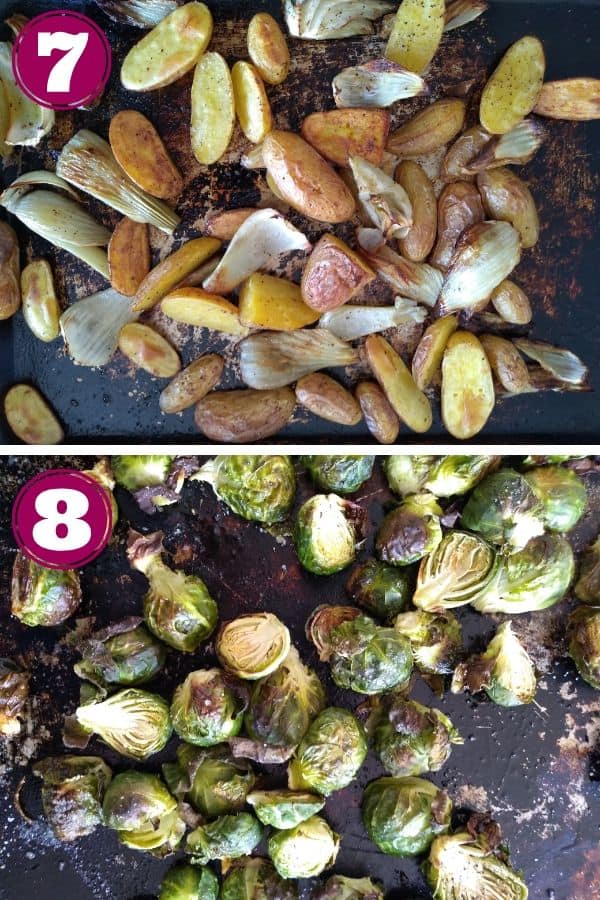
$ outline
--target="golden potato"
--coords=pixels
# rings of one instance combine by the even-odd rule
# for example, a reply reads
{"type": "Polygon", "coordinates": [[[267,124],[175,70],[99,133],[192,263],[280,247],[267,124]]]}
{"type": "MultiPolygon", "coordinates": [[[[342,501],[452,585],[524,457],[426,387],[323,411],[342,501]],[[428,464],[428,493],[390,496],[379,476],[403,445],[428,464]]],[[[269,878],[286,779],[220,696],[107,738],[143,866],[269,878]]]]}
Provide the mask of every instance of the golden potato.
{"type": "Polygon", "coordinates": [[[375,382],[365,381],[358,384],[355,391],[355,395],[360,405],[365,422],[370,433],[380,444],[391,444],[395,442],[398,436],[400,428],[400,423],[399,419],[380,386],[375,382]]]}
{"type": "Polygon", "coordinates": [[[583,77],[545,83],[542,87],[533,110],[535,114],[547,117],[575,121],[586,121],[600,118],[600,79],[583,77]]]}
{"type": "Polygon", "coordinates": [[[264,84],[257,69],[250,63],[243,61],[239,61],[234,64],[231,75],[233,86],[236,113],[241,128],[247,139],[256,144],[260,144],[268,132],[272,130],[273,124],[273,119],[270,105],[264,84]]]}
{"type": "Polygon", "coordinates": [[[377,166],[381,166],[389,131],[390,118],[387,110],[377,109],[344,108],[330,111],[313,113],[304,120],[301,131],[303,137],[323,156],[335,164],[344,167],[349,167],[349,156],[359,156],[377,166]]]}
{"type": "Polygon", "coordinates": [[[112,118],[109,128],[109,141],[116,160],[130,178],[141,188],[157,198],[176,200],[183,188],[183,178],[175,166],[153,124],[142,114],[134,110],[122,110],[112,118]]]}
{"type": "Polygon", "coordinates": [[[108,259],[111,285],[115,290],[127,296],[134,296],[136,292],[150,271],[151,263],[151,257],[148,233],[148,225],[144,223],[139,223],[125,217],[116,226],[108,246],[108,259]]]}
{"type": "Polygon", "coordinates": [[[431,104],[402,125],[390,135],[387,144],[388,151],[403,158],[425,155],[438,149],[453,140],[462,129],[465,121],[466,105],[464,100],[454,97],[446,97],[431,104]]]}
{"type": "Polygon", "coordinates": [[[16,233],[13,228],[4,222],[0,222],[0,320],[4,320],[13,316],[19,308],[21,303],[20,276],[20,258],[19,247],[16,233]]]}
{"type": "Polygon", "coordinates": [[[357,425],[362,420],[362,411],[358,402],[348,390],[328,375],[320,372],[315,372],[302,377],[296,384],[296,398],[298,403],[319,417],[342,425],[351,426],[357,425]]]}
{"type": "Polygon", "coordinates": [[[240,324],[238,308],[228,300],[217,295],[208,293],[200,288],[192,287],[180,288],[169,294],[162,301],[161,308],[164,314],[176,321],[195,326],[242,337],[248,335],[248,329],[240,324]]]}
{"type": "Polygon", "coordinates": [[[285,36],[276,20],[270,14],[262,12],[253,16],[248,27],[248,49],[249,55],[264,81],[273,85],[281,84],[287,77],[291,64],[290,55],[285,36]]]}
{"type": "Polygon", "coordinates": [[[482,334],[479,338],[492,369],[499,383],[507,392],[515,394],[525,391],[530,387],[530,382],[528,369],[521,355],[513,343],[506,339],[496,335],[488,334],[482,334]]]}
{"type": "Polygon", "coordinates": [[[140,285],[135,295],[134,311],[139,312],[150,309],[183,280],[211,257],[215,255],[221,246],[221,241],[210,237],[202,237],[188,241],[153,268],[140,285]]]}
{"type": "Polygon", "coordinates": [[[445,426],[453,437],[462,440],[468,440],[480,432],[485,425],[494,408],[495,398],[491,367],[481,343],[475,335],[469,332],[457,331],[448,340],[442,363],[442,390],[441,394],[442,416],[445,426]]]}
{"type": "Polygon", "coordinates": [[[255,273],[243,283],[239,296],[239,317],[242,324],[250,327],[274,330],[295,330],[314,323],[319,319],[319,313],[308,307],[303,301],[300,287],[290,281],[261,273],[255,273]]]}
{"type": "Polygon", "coordinates": [[[35,260],[26,266],[21,273],[21,287],[23,316],[32,333],[40,340],[46,342],[51,342],[59,336],[60,330],[59,322],[61,311],[55,292],[53,275],[49,263],[45,260],[35,260]]]}
{"type": "Polygon", "coordinates": [[[392,407],[401,421],[405,422],[414,431],[421,433],[428,431],[432,424],[432,411],[430,402],[423,392],[418,388],[410,372],[401,358],[387,341],[380,335],[371,335],[366,339],[364,347],[369,365],[392,407]]]}
{"type": "Polygon", "coordinates": [[[461,234],[472,225],[483,222],[484,218],[484,212],[481,197],[476,187],[465,180],[445,185],[438,199],[437,241],[430,260],[431,264],[444,271],[449,267],[456,249],[461,234]]]}
{"type": "Polygon", "coordinates": [[[20,440],[27,444],[44,445],[52,445],[60,443],[64,437],[63,429],[47,402],[35,388],[27,384],[17,384],[9,389],[4,399],[4,410],[6,419],[11,429],[20,440]]]}
{"type": "Polygon", "coordinates": [[[445,0],[403,0],[399,6],[385,52],[385,57],[416,73],[423,73],[436,53],[442,37],[445,23],[445,0]]]}
{"type": "Polygon", "coordinates": [[[411,160],[403,160],[396,169],[395,179],[403,188],[408,196],[412,209],[412,224],[406,236],[398,240],[398,245],[403,256],[410,260],[417,262],[423,262],[429,254],[435,242],[437,230],[437,201],[432,183],[423,169],[415,162],[411,160]]]}
{"type": "Polygon", "coordinates": [[[203,55],[196,66],[192,87],[191,100],[191,142],[194,155],[200,164],[210,165],[218,161],[226,151],[231,140],[235,123],[235,103],[232,77],[226,61],[219,53],[211,52],[203,55]]]}
{"type": "Polygon", "coordinates": [[[525,182],[509,169],[504,166],[478,174],[477,185],[489,218],[499,221],[509,222],[520,234],[522,247],[527,249],[535,245],[539,237],[540,223],[534,198],[525,182]]]}
{"type": "Polygon", "coordinates": [[[425,391],[430,385],[441,366],[444,353],[449,338],[458,329],[458,316],[447,316],[436,320],[425,331],[420,340],[412,360],[412,374],[418,388],[425,391]]]}
{"type": "Polygon", "coordinates": [[[526,294],[520,287],[510,280],[505,280],[492,292],[491,301],[497,313],[508,323],[522,325],[528,324],[532,319],[532,310],[530,302],[526,294]]]}
{"type": "Polygon", "coordinates": [[[181,367],[181,363],[178,353],[165,338],[149,326],[138,322],[126,324],[120,331],[118,345],[122,353],[138,367],[159,378],[172,378],[178,373],[181,367]]]}
{"type": "Polygon", "coordinates": [[[480,123],[491,134],[502,134],[508,132],[532,111],[535,106],[542,89],[545,70],[545,57],[543,47],[538,38],[533,36],[525,36],[510,47],[503,57],[484,88],[480,103],[480,123]]]}
{"type": "Polygon", "coordinates": [[[375,274],[359,255],[333,234],[325,234],[316,245],[304,269],[301,284],[302,298],[309,307],[321,313],[334,309],[344,304],[375,278],[375,274]]]}

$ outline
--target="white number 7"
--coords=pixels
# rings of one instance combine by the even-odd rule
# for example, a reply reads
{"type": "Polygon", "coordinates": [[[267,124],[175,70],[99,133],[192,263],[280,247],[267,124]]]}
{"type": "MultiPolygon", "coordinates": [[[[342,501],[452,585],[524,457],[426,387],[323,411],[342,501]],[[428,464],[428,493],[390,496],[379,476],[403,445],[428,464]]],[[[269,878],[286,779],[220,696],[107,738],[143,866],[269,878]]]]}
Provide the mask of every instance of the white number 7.
{"type": "Polygon", "coordinates": [[[43,57],[50,57],[54,50],[66,51],[65,55],[55,63],[50,72],[47,83],[47,92],[52,93],[66,93],[70,91],[72,77],[74,70],[88,43],[89,34],[85,32],[74,34],[60,31],[56,32],[39,32],[38,37],[38,56],[43,57]]]}

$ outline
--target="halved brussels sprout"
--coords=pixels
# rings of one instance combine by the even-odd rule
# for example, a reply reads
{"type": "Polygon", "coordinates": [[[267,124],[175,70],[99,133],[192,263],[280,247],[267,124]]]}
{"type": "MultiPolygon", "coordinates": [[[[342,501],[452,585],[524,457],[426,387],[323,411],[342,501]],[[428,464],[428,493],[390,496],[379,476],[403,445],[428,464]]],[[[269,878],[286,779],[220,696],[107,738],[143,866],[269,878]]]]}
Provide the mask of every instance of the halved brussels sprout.
{"type": "Polygon", "coordinates": [[[424,609],[402,613],[395,618],[394,628],[409,640],[416,666],[423,674],[445,675],[453,672],[463,646],[461,625],[455,616],[449,611],[443,614],[428,613],[424,609]]]}
{"type": "Polygon", "coordinates": [[[101,688],[112,686],[134,686],[142,684],[154,678],[164,665],[166,654],[164,646],[141,625],[142,618],[130,617],[94,633],[78,647],[83,659],[74,665],[74,670],[78,677],[88,680],[101,688]]]}
{"type": "Polygon", "coordinates": [[[228,871],[221,888],[220,900],[297,900],[298,895],[294,883],[282,879],[268,860],[256,857],[235,861],[228,871]]]}
{"type": "Polygon", "coordinates": [[[481,613],[506,613],[510,614],[537,611],[550,607],[562,599],[565,595],[573,579],[575,571],[575,560],[571,546],[565,538],[556,534],[545,534],[530,541],[523,549],[510,554],[503,559],[498,577],[488,591],[482,593],[472,601],[472,605],[481,613]]]}
{"type": "Polygon", "coordinates": [[[570,615],[568,628],[569,642],[569,654],[573,660],[581,677],[596,690],[600,690],[600,609],[585,607],[579,607],[570,615]]]}
{"type": "Polygon", "coordinates": [[[339,875],[332,875],[325,884],[312,895],[312,900],[384,900],[384,895],[380,887],[370,878],[366,877],[357,879],[339,875]]]}
{"type": "Polygon", "coordinates": [[[299,511],[294,534],[294,539],[297,553],[302,566],[309,571],[318,575],[330,575],[342,570],[354,561],[364,522],[364,510],[358,505],[333,494],[318,494],[306,501],[299,511]]]}
{"type": "Polygon", "coordinates": [[[323,604],[315,608],[307,621],[305,631],[308,638],[315,646],[320,660],[325,662],[331,660],[332,646],[330,636],[334,628],[343,623],[361,616],[361,611],[357,607],[348,606],[323,604]]]}
{"type": "Polygon", "coordinates": [[[60,570],[43,568],[18,550],[13,567],[11,593],[11,612],[24,624],[30,626],[52,626],[60,624],[73,615],[78,608],[82,599],[79,575],[74,570],[60,570]]]}
{"type": "Polygon", "coordinates": [[[220,662],[227,671],[240,678],[250,680],[257,680],[274,672],[288,655],[291,645],[289,629],[273,614],[268,612],[259,612],[240,616],[222,625],[216,640],[215,649],[220,662]]]}
{"type": "Polygon", "coordinates": [[[177,801],[169,792],[159,777],[149,773],[129,770],[114,777],[105,794],[103,806],[104,821],[107,826],[117,831],[120,842],[133,849],[149,851],[156,856],[163,857],[174,851],[180,843],[185,832],[185,824],[179,814],[177,801]]]}
{"type": "Polygon", "coordinates": [[[252,789],[257,779],[248,761],[235,759],[227,746],[219,746],[212,748],[200,749],[183,742],[177,749],[177,762],[163,764],[163,776],[170,790],[177,799],[186,801],[196,810],[209,819],[242,810],[248,794],[252,789]]]}
{"type": "Polygon", "coordinates": [[[280,667],[268,677],[255,685],[244,721],[246,732],[253,741],[272,746],[287,748],[291,751],[302,739],[313,720],[325,706],[326,700],[324,689],[317,674],[302,662],[296,648],[292,647],[288,655],[280,667]]]}
{"type": "Polygon", "coordinates": [[[402,857],[415,856],[425,852],[437,835],[446,833],[449,829],[452,804],[450,798],[429,781],[415,777],[384,777],[369,783],[363,795],[362,812],[363,822],[369,837],[383,853],[402,857]]]}
{"type": "Polygon", "coordinates": [[[105,490],[108,493],[112,512],[112,526],[113,532],[117,523],[119,514],[117,502],[114,497],[113,492],[115,485],[115,481],[110,463],[107,458],[102,458],[89,470],[84,470],[83,474],[88,475],[99,483],[105,490]]]}
{"type": "Polygon", "coordinates": [[[103,824],[102,803],[106,789],[112,777],[111,769],[101,758],[93,756],[78,756],[66,755],[59,757],[48,757],[36,763],[33,767],[34,774],[43,779],[41,794],[44,813],[56,837],[62,841],[70,841],[92,833],[98,825],[103,824]]]}
{"type": "Polygon", "coordinates": [[[269,524],[277,523],[286,518],[294,502],[296,483],[295,473],[290,457],[279,455],[234,455],[216,457],[203,465],[191,480],[205,481],[211,484],[218,497],[237,514],[248,520],[269,524]]]}
{"type": "Polygon", "coordinates": [[[220,669],[213,668],[199,670],[189,673],[185,680],[175,690],[171,706],[171,716],[174,730],[182,740],[197,746],[212,746],[227,740],[240,732],[247,703],[247,694],[243,686],[234,679],[225,675],[220,669]]]}
{"type": "Polygon", "coordinates": [[[596,605],[600,605],[600,536],[598,536],[593,544],[588,547],[582,556],[578,580],[575,586],[574,591],[577,598],[583,602],[596,605]]]}
{"type": "Polygon", "coordinates": [[[254,816],[246,812],[242,812],[235,815],[228,815],[222,816],[209,823],[199,827],[189,834],[186,843],[186,850],[191,856],[191,862],[195,865],[204,865],[212,860],[234,859],[249,855],[261,841],[264,829],[254,816]]]}
{"type": "Polygon", "coordinates": [[[167,872],[161,883],[158,900],[218,900],[219,894],[219,884],[217,878],[209,868],[193,866],[189,864],[179,864],[167,872]]]}
{"type": "Polygon", "coordinates": [[[129,688],[117,692],[102,702],[94,702],[79,706],[75,713],[75,717],[80,726],[89,733],[95,733],[107,744],[122,755],[139,760],[144,760],[163,749],[171,736],[172,730],[168,703],[161,697],[143,690],[129,688]]]}
{"type": "Polygon", "coordinates": [[[513,632],[510,621],[500,625],[484,653],[472,657],[457,666],[452,681],[452,693],[458,693],[465,689],[474,694],[484,689],[491,700],[501,706],[510,707],[529,703],[533,701],[537,686],[535,667],[527,652],[513,632]]]}
{"type": "Polygon", "coordinates": [[[348,456],[322,455],[306,456],[299,456],[299,463],[305,467],[316,486],[320,489],[343,495],[354,493],[371,477],[375,460],[375,456],[346,455],[348,456]]]}
{"type": "Polygon", "coordinates": [[[407,682],[411,674],[413,663],[409,641],[394,629],[379,626],[367,616],[361,615],[332,629],[329,637],[331,649],[331,657],[330,661],[332,678],[339,687],[348,688],[362,694],[376,694],[399,687],[407,682]]]}
{"type": "Polygon", "coordinates": [[[524,477],[543,506],[543,516],[545,525],[549,530],[557,532],[567,532],[573,529],[584,513],[587,501],[587,497],[584,483],[575,472],[567,468],[549,465],[533,469],[527,472],[524,477]]]}
{"type": "Polygon", "coordinates": [[[492,473],[476,486],[469,498],[462,513],[461,522],[463,526],[482,535],[482,537],[494,544],[508,544],[517,549],[521,549],[534,537],[544,533],[544,507],[523,475],[511,469],[505,468],[492,473]]]}
{"type": "Polygon", "coordinates": [[[166,455],[132,455],[128,456],[115,456],[111,457],[112,472],[117,483],[131,492],[135,492],[147,487],[161,485],[165,483],[175,457],[166,455]]]}
{"type": "Polygon", "coordinates": [[[163,532],[158,532],[145,536],[131,530],[128,537],[127,554],[132,567],[142,572],[148,579],[150,586],[144,598],[144,618],[150,631],[166,644],[182,652],[193,652],[213,633],[218,617],[218,608],[202,580],[194,575],[186,575],[183,571],[170,569],[161,559],[163,532]]]}
{"type": "Polygon", "coordinates": [[[445,535],[441,542],[431,554],[422,560],[417,579],[417,587],[412,599],[415,606],[428,612],[444,612],[449,609],[476,602],[479,597],[485,598],[499,577],[500,564],[495,552],[489,544],[478,536],[458,531],[452,531],[445,535]]]}
{"type": "Polygon", "coordinates": [[[498,456],[467,456],[451,455],[436,458],[436,462],[431,467],[423,486],[428,491],[437,497],[444,498],[466,494],[490,472],[500,464],[502,458],[498,456]]]}
{"type": "Polygon", "coordinates": [[[29,686],[30,674],[22,669],[15,661],[0,657],[0,735],[12,737],[18,735],[21,730],[21,717],[24,712],[29,695],[29,686]]]}
{"type": "Polygon", "coordinates": [[[448,717],[439,710],[426,707],[416,702],[399,696],[393,697],[385,709],[382,721],[377,726],[374,734],[375,750],[387,772],[394,776],[415,776],[440,770],[449,757],[454,744],[462,744],[463,740],[448,717]]]}
{"type": "Polygon", "coordinates": [[[390,565],[375,559],[370,559],[352,570],[346,585],[346,590],[351,600],[379,618],[388,620],[402,611],[411,599],[416,579],[415,573],[411,570],[390,565]]]}
{"type": "Polygon", "coordinates": [[[326,805],[323,797],[308,792],[281,789],[266,791],[255,791],[247,795],[246,802],[252,806],[259,821],[265,825],[269,825],[280,830],[292,828],[319,812],[326,805]]]}
{"type": "Polygon", "coordinates": [[[377,533],[375,545],[378,557],[383,561],[396,566],[405,566],[418,561],[433,551],[442,539],[442,530],[440,520],[443,511],[432,494],[423,493],[410,496],[399,506],[386,515],[377,533]]]}
{"type": "Polygon", "coordinates": [[[439,457],[433,456],[412,456],[398,455],[386,457],[383,463],[383,467],[390,489],[401,497],[406,497],[410,495],[419,493],[423,490],[430,472],[439,457]]]}
{"type": "Polygon", "coordinates": [[[366,733],[362,725],[350,711],[341,708],[328,707],[313,722],[298,747],[288,769],[288,783],[291,790],[311,790],[326,796],[349,785],[364,762],[368,749],[366,733]]]}
{"type": "Polygon", "coordinates": [[[308,878],[315,877],[334,864],[338,854],[340,845],[340,838],[320,816],[313,816],[291,829],[277,832],[270,837],[268,844],[269,854],[277,871],[282,878],[308,878]]]}

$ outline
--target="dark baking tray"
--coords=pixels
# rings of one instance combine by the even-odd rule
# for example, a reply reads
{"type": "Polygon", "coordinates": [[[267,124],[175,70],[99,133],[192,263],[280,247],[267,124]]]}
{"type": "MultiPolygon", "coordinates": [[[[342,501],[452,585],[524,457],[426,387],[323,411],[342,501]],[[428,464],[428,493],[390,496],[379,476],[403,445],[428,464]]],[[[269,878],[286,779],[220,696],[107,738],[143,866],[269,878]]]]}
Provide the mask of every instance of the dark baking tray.
{"type": "MultiPolygon", "coordinates": [[[[594,384],[600,330],[597,297],[598,218],[596,208],[600,150],[600,123],[556,123],[548,123],[548,141],[525,171],[540,209],[542,232],[538,246],[525,254],[516,278],[529,292],[535,311],[535,336],[574,349],[590,367],[594,384]]],[[[195,429],[191,410],[179,416],[162,416],[157,405],[161,385],[140,370],[133,372],[119,354],[105,370],[76,369],[57,344],[45,345],[31,337],[20,315],[0,326],[0,390],[17,381],[34,381],[51,401],[64,424],[67,443],[205,442],[195,429]]],[[[59,113],[57,127],[40,148],[23,148],[2,176],[9,183],[18,172],[42,167],[53,169],[60,149],[75,130],[86,125],[106,137],[110,116],[127,105],[144,111],[154,121],[188,180],[180,208],[184,219],[175,239],[198,233],[208,209],[257,204],[259,176],[243,171],[235,163],[241,146],[239,133],[224,164],[203,171],[190,154],[188,126],[190,76],[169,88],[143,96],[121,91],[118,75],[124,52],[141,36],[138,30],[113,24],[93,3],[66,0],[61,4],[30,0],[0,0],[0,11],[32,14],[61,6],[85,11],[105,28],[113,49],[113,71],[103,103],[92,112],[59,113]]],[[[436,97],[462,79],[475,78],[479,84],[509,44],[527,32],[539,35],[547,52],[547,78],[600,74],[597,49],[600,32],[600,2],[587,0],[574,3],[492,0],[490,10],[476,23],[447,35],[429,78],[436,97]]],[[[500,403],[479,439],[484,442],[595,442],[600,431],[594,394],[528,395],[500,403]]],[[[334,74],[352,61],[376,55],[381,44],[356,40],[294,45],[296,69],[284,85],[270,91],[278,126],[297,130],[303,117],[316,109],[332,107],[330,82],[334,74]]],[[[24,257],[45,256],[53,262],[60,296],[70,301],[104,287],[104,281],[87,267],[18,227],[24,257]]],[[[272,0],[240,3],[223,1],[210,4],[218,22],[212,44],[232,60],[246,55],[244,22],[257,10],[267,9],[279,15],[280,4],[272,0]]],[[[351,430],[299,413],[294,421],[276,440],[298,442],[371,442],[364,424],[351,430]]],[[[177,333],[186,363],[210,346],[207,333],[181,327],[177,333]]],[[[118,214],[90,200],[90,209],[109,226],[117,222],[118,214]]],[[[438,417],[425,440],[450,441],[438,417]]],[[[0,422],[0,440],[10,445],[15,439],[0,422]]],[[[424,104],[419,100],[401,106],[400,117],[424,104]]],[[[399,347],[410,354],[415,340],[401,338],[399,347]]],[[[402,443],[423,439],[403,429],[402,443]]],[[[313,224],[307,228],[313,237],[323,230],[313,224]]],[[[291,216],[300,227],[308,227],[303,217],[291,216]]],[[[229,384],[236,383],[232,368],[229,384]]],[[[210,349],[220,348],[213,339],[210,349]]]]}
{"type": "MultiPolygon", "coordinates": [[[[454,824],[464,821],[468,809],[491,810],[501,825],[516,866],[524,871],[532,900],[596,900],[600,895],[600,786],[598,733],[593,717],[600,711],[597,693],[580,680],[565,653],[565,620],[574,603],[568,600],[545,612],[514,617],[513,628],[523,637],[542,675],[535,705],[504,710],[489,702],[448,694],[440,701],[418,678],[410,695],[429,705],[439,706],[451,717],[465,739],[433,781],[448,790],[455,803],[454,824]]],[[[219,605],[222,620],[243,612],[266,609],[277,613],[289,627],[303,659],[318,670],[331,702],[354,707],[361,700],[357,695],[337,690],[304,635],[304,622],[319,603],[344,602],[346,573],[326,578],[313,577],[300,569],[285,526],[273,535],[227,512],[205,484],[187,485],[179,503],[152,518],[140,512],[126,491],[117,493],[121,516],[112,543],[82,574],[84,601],[78,617],[94,616],[99,625],[139,612],[146,587],[145,577],[131,571],[124,554],[128,524],[143,531],[164,530],[166,548],[185,571],[201,574],[219,605]]],[[[37,795],[29,786],[23,793],[26,809],[37,820],[28,825],[19,819],[12,804],[12,791],[25,771],[22,752],[3,760],[0,743],[0,900],[35,897],[39,900],[149,900],[156,895],[162,872],[171,864],[119,846],[115,835],[104,828],[70,845],[56,843],[39,814],[37,795]]],[[[9,525],[10,510],[18,488],[42,468],[70,465],[87,468],[91,458],[53,457],[43,462],[14,457],[0,461],[0,586],[0,656],[22,653],[32,669],[33,713],[28,754],[35,759],[60,751],[62,715],[75,709],[79,686],[72,669],[77,655],[64,644],[69,627],[28,629],[11,617],[8,610],[9,580],[15,548],[9,525]]],[[[430,897],[416,862],[383,855],[366,839],[359,813],[362,788],[383,772],[371,752],[354,785],[329,797],[324,814],[344,838],[335,871],[355,876],[370,874],[384,880],[387,900],[430,897]]],[[[167,697],[188,671],[216,663],[211,643],[189,658],[173,652],[155,688],[167,697]]],[[[359,558],[372,554],[372,537],[390,497],[378,464],[372,478],[355,497],[369,510],[370,536],[359,558]]],[[[577,551],[587,545],[600,528],[600,476],[585,475],[589,496],[588,511],[572,537],[577,551]]],[[[501,617],[484,617],[465,608],[458,610],[470,652],[482,649],[501,617]]],[[[100,742],[93,741],[89,752],[101,754],[118,771],[129,766],[100,742]]],[[[152,758],[144,768],[158,772],[164,758],[172,758],[176,741],[159,757],[152,758]]],[[[297,503],[302,502],[311,488],[300,476],[297,503]]],[[[270,767],[270,774],[284,784],[285,767],[270,767]]]]}

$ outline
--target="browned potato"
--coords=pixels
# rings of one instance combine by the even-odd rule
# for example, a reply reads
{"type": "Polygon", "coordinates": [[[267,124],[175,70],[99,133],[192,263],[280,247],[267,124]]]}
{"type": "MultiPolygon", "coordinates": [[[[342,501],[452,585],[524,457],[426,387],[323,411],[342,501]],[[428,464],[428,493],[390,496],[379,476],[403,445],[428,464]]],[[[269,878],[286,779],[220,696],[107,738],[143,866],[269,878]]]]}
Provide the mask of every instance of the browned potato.
{"type": "Polygon", "coordinates": [[[250,62],[239,60],[234,65],[231,73],[236,113],[238,121],[243,132],[247,139],[256,144],[261,144],[266,134],[273,128],[273,119],[270,105],[263,81],[257,69],[250,62]]]}
{"type": "Polygon", "coordinates": [[[323,156],[335,164],[347,168],[350,156],[360,156],[377,166],[381,166],[389,131],[390,117],[387,111],[380,109],[346,108],[314,113],[305,119],[302,126],[302,136],[323,156]]]}
{"type": "Polygon", "coordinates": [[[353,426],[359,423],[362,418],[361,406],[348,390],[332,378],[324,373],[316,372],[305,376],[298,381],[296,387],[296,398],[298,403],[319,417],[342,425],[353,426]]]}
{"type": "Polygon", "coordinates": [[[47,402],[35,388],[26,384],[17,384],[9,389],[4,400],[4,410],[7,421],[11,429],[20,440],[27,444],[46,445],[58,444],[63,440],[64,434],[61,426],[47,402]]]}
{"type": "Polygon", "coordinates": [[[450,337],[458,328],[458,316],[447,316],[436,320],[424,332],[418,345],[412,360],[412,374],[418,388],[424,391],[430,385],[441,366],[445,349],[450,337]]]}
{"type": "Polygon", "coordinates": [[[284,387],[277,389],[260,391],[251,389],[243,389],[210,393],[195,407],[195,423],[207,438],[220,443],[248,443],[264,439],[275,434],[288,424],[293,414],[296,402],[292,388],[284,387]]]}
{"type": "Polygon", "coordinates": [[[222,376],[224,365],[224,359],[216,354],[207,354],[197,359],[184,369],[178,373],[162,392],[159,399],[160,408],[164,413],[171,414],[180,412],[196,404],[210,392],[218,383],[222,376]]]}
{"type": "Polygon", "coordinates": [[[316,245],[304,270],[301,283],[302,297],[307,306],[320,312],[324,312],[340,307],[375,278],[375,274],[359,255],[338,238],[330,234],[325,234],[316,245]]]}
{"type": "Polygon", "coordinates": [[[415,162],[411,160],[404,160],[396,168],[395,179],[405,190],[409,198],[412,208],[412,225],[406,237],[399,239],[398,244],[403,256],[413,261],[420,262],[424,261],[430,253],[436,238],[437,226],[437,205],[435,193],[431,182],[424,170],[415,162]]]}
{"type": "Polygon", "coordinates": [[[218,239],[222,241],[229,241],[232,239],[239,228],[246,220],[251,215],[258,211],[257,208],[239,208],[237,209],[226,210],[214,214],[207,220],[205,228],[207,235],[218,239]]]}
{"type": "Polygon", "coordinates": [[[355,199],[340,177],[315,149],[299,136],[290,132],[272,131],[266,137],[263,144],[263,155],[265,164],[279,195],[294,208],[310,218],[333,224],[348,221],[354,214],[356,208],[355,199]]]}
{"type": "Polygon", "coordinates": [[[117,291],[127,296],[134,296],[136,292],[150,271],[151,263],[151,257],[148,233],[148,225],[144,223],[139,223],[125,217],[116,226],[108,246],[108,259],[111,285],[117,291]]]}
{"type": "Polygon", "coordinates": [[[157,198],[176,200],[183,188],[183,178],[175,166],[153,124],[142,114],[135,110],[122,110],[112,118],[109,129],[109,139],[112,150],[117,161],[129,177],[140,187],[157,198]]]}
{"type": "Polygon", "coordinates": [[[20,262],[18,241],[14,229],[5,222],[0,222],[0,320],[8,319],[16,313],[20,306],[21,301],[20,278],[20,262]]]}
{"type": "Polygon", "coordinates": [[[489,334],[482,334],[479,338],[492,369],[500,385],[509,393],[520,393],[530,388],[530,381],[527,366],[514,344],[504,338],[489,334]]]}
{"type": "Polygon", "coordinates": [[[136,365],[158,378],[172,378],[178,373],[181,367],[181,363],[178,353],[165,338],[149,326],[138,322],[134,322],[124,326],[120,331],[118,345],[122,353],[136,365]]]}
{"type": "Polygon", "coordinates": [[[248,27],[248,49],[249,55],[264,81],[273,85],[281,84],[287,77],[291,63],[289,51],[285,37],[276,20],[270,14],[262,12],[253,16],[248,27]]]}
{"type": "Polygon", "coordinates": [[[537,37],[529,35],[520,39],[508,49],[490,78],[483,91],[480,104],[480,122],[491,134],[502,134],[508,132],[532,111],[542,88],[545,70],[545,58],[542,44],[537,37]]]}
{"type": "Polygon", "coordinates": [[[475,174],[468,171],[468,165],[486,146],[490,141],[490,136],[486,130],[480,126],[475,126],[463,132],[448,150],[442,162],[440,172],[440,179],[445,182],[451,182],[455,180],[475,181],[475,174]]]}
{"type": "Polygon", "coordinates": [[[46,342],[51,342],[59,336],[60,330],[59,321],[61,312],[55,291],[52,270],[47,260],[34,260],[25,267],[21,274],[21,285],[23,317],[33,334],[40,340],[46,342]]]}
{"type": "Polygon", "coordinates": [[[388,151],[400,157],[413,157],[427,154],[436,150],[453,140],[461,130],[464,124],[466,108],[465,101],[459,98],[446,97],[431,104],[401,126],[391,134],[387,144],[388,151]]]}
{"type": "Polygon", "coordinates": [[[596,119],[600,118],[600,79],[583,77],[544,83],[533,111],[538,115],[558,119],[576,121],[596,119]]]}
{"type": "Polygon", "coordinates": [[[442,390],[441,394],[442,416],[445,426],[453,437],[462,440],[468,440],[480,432],[485,425],[494,408],[495,396],[491,367],[480,341],[471,332],[457,331],[450,338],[447,344],[442,364],[442,390]]]}
{"type": "Polygon", "coordinates": [[[221,241],[210,237],[202,237],[188,241],[153,268],[140,285],[135,296],[134,310],[138,312],[144,311],[153,307],[171,290],[219,250],[221,246],[221,241]]]}
{"type": "Polygon", "coordinates": [[[444,271],[449,267],[459,239],[465,229],[484,220],[484,212],[480,194],[474,185],[464,181],[446,185],[439,196],[438,207],[437,242],[430,260],[431,264],[444,271]]]}
{"type": "Polygon", "coordinates": [[[365,422],[370,433],[380,444],[391,444],[396,441],[400,428],[400,422],[393,408],[390,404],[378,383],[370,381],[358,383],[355,392],[356,397],[360,405],[365,422]]]}
{"type": "Polygon", "coordinates": [[[487,171],[478,175],[477,184],[487,213],[490,219],[509,222],[520,233],[522,248],[531,248],[536,244],[539,236],[539,220],[536,205],[529,188],[516,174],[506,167],[502,167],[487,171]]]}
{"type": "Polygon", "coordinates": [[[519,325],[525,325],[532,321],[532,309],[528,298],[524,291],[512,281],[506,279],[494,290],[491,296],[491,301],[496,311],[502,318],[506,322],[519,325]]]}
{"type": "Polygon", "coordinates": [[[417,387],[411,374],[402,359],[385,339],[379,335],[371,335],[366,339],[364,347],[367,359],[373,373],[383,390],[389,402],[401,421],[405,422],[411,429],[419,433],[428,431],[432,423],[432,411],[430,402],[423,392],[417,387]]]}

